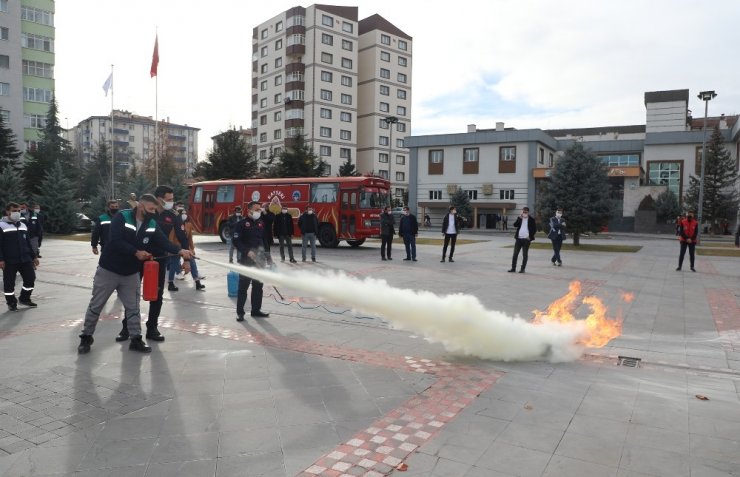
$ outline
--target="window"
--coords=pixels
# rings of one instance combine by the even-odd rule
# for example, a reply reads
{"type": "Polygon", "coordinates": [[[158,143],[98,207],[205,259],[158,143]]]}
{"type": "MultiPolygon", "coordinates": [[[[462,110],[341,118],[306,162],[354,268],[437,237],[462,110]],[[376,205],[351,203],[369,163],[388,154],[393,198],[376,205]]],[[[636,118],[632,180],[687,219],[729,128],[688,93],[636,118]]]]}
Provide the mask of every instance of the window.
{"type": "Polygon", "coordinates": [[[268,70],[268,66],[266,63],[261,65],[260,70],[262,74],[266,74],[268,70]]]}
{"type": "Polygon", "coordinates": [[[343,39],[342,42],[342,49],[349,51],[353,51],[353,42],[349,40],[343,39]]]}
{"type": "Polygon", "coordinates": [[[406,124],[401,122],[397,123],[397,131],[401,132],[405,132],[406,130],[406,124]]]}
{"type": "Polygon", "coordinates": [[[443,174],[444,168],[444,150],[429,150],[428,169],[428,175],[439,175],[443,174]]]}
{"type": "Polygon", "coordinates": [[[351,149],[347,148],[340,148],[340,158],[345,159],[351,159],[351,149]]]}
{"type": "Polygon", "coordinates": [[[389,137],[387,136],[379,136],[379,145],[384,146],[388,146],[389,144],[389,137]]]}
{"type": "Polygon", "coordinates": [[[266,142],[267,140],[267,134],[268,133],[264,132],[260,134],[259,139],[260,142],[266,142]]]}
{"type": "Polygon", "coordinates": [[[464,192],[466,192],[470,200],[477,200],[478,196],[478,191],[476,190],[468,190],[464,192]]]}
{"type": "Polygon", "coordinates": [[[302,90],[292,90],[287,93],[287,97],[291,100],[299,101],[303,101],[304,99],[305,92],[302,90]]]}
{"type": "Polygon", "coordinates": [[[261,57],[264,57],[268,55],[268,48],[267,46],[263,46],[261,49],[261,57]]]}
{"type": "Polygon", "coordinates": [[[513,189],[511,190],[500,190],[500,200],[514,200],[515,196],[514,195],[514,191],[513,189]]]}
{"type": "Polygon", "coordinates": [[[397,106],[397,114],[401,116],[405,116],[406,114],[406,107],[404,106],[397,106]]]}
{"type": "MultiPolygon", "coordinates": [[[[48,78],[53,78],[53,65],[46,63],[39,62],[35,61],[26,60],[22,60],[22,64],[23,74],[48,78]]],[[[2,64],[1,57],[0,59],[0,67],[2,64]]]]}
{"type": "MultiPolygon", "coordinates": [[[[8,83],[0,82],[0,95],[3,96],[9,96],[10,94],[10,84],[8,83]]],[[[24,88],[24,100],[26,99],[25,94],[26,90],[29,89],[33,89],[31,88],[24,88]]]]}
{"type": "Polygon", "coordinates": [[[288,82],[303,81],[303,74],[299,72],[292,72],[287,74],[286,75],[286,79],[288,82]]]}
{"type": "Polygon", "coordinates": [[[260,107],[264,108],[267,107],[267,98],[262,98],[260,101],[260,107]]]}
{"type": "Polygon", "coordinates": [[[332,99],[332,91],[323,89],[320,92],[320,98],[325,101],[331,101],[332,99]]]}
{"type": "Polygon", "coordinates": [[[382,112],[389,112],[389,104],[384,102],[381,102],[379,106],[379,110],[382,112]]]}
{"type": "Polygon", "coordinates": [[[260,125],[266,125],[267,123],[267,115],[261,115],[260,118],[260,125]]]}
{"type": "Polygon", "coordinates": [[[353,67],[353,63],[351,59],[343,57],[341,61],[341,66],[344,68],[350,69],[353,67]]]}
{"type": "Polygon", "coordinates": [[[404,139],[402,138],[397,138],[396,141],[396,147],[401,148],[405,147],[404,146],[404,139]]]}
{"type": "Polygon", "coordinates": [[[321,71],[321,79],[322,81],[331,83],[333,79],[333,75],[332,72],[326,71],[321,71]]]}
{"type": "Polygon", "coordinates": [[[397,92],[397,98],[406,100],[405,99],[407,98],[407,91],[402,89],[398,89],[397,92]]]}
{"type": "Polygon", "coordinates": [[[6,124],[10,122],[10,110],[0,109],[0,118],[2,118],[2,121],[6,124]]]}
{"type": "Polygon", "coordinates": [[[553,167],[554,163],[554,155],[551,151],[549,154],[548,161],[548,167],[553,167]]]}
{"type": "Polygon", "coordinates": [[[323,145],[321,146],[320,147],[320,156],[324,157],[329,156],[331,156],[331,148],[332,147],[323,145]]]}
{"type": "MultiPolygon", "coordinates": [[[[9,56],[7,55],[0,55],[0,68],[9,69],[9,56]]],[[[24,73],[26,73],[26,65],[27,61],[25,59],[24,61],[24,73]]]]}
{"type": "Polygon", "coordinates": [[[324,169],[322,175],[322,176],[326,177],[331,175],[331,164],[324,164],[324,169]]]}
{"type": "Polygon", "coordinates": [[[333,17],[324,14],[323,16],[322,14],[322,25],[330,27],[334,27],[334,21],[333,17]]]}
{"type": "MultiPolygon", "coordinates": [[[[606,165],[612,167],[639,166],[640,164],[640,154],[613,154],[611,155],[599,155],[599,159],[606,165]]],[[[701,149],[700,145],[697,149],[697,157],[700,162],[701,154],[701,149]]],[[[699,175],[698,168],[696,174],[699,175]]]]}
{"type": "Polygon", "coordinates": [[[681,182],[682,164],[678,161],[650,161],[648,164],[648,179],[650,185],[666,185],[677,197],[681,197],[681,182]]]}
{"type": "Polygon", "coordinates": [[[429,193],[429,199],[432,200],[441,200],[442,198],[442,191],[440,190],[430,190],[429,193]]]}
{"type": "Polygon", "coordinates": [[[260,90],[263,91],[267,90],[267,80],[262,80],[260,84],[260,90]]]}
{"type": "Polygon", "coordinates": [[[286,111],[286,119],[290,120],[291,119],[304,119],[304,110],[302,109],[290,109],[286,111]]]}
{"type": "Polygon", "coordinates": [[[274,114],[274,121],[281,121],[281,111],[276,111],[274,114]]]}
{"type": "Polygon", "coordinates": [[[347,130],[340,130],[340,139],[345,140],[351,140],[351,131],[347,130]]]}
{"type": "Polygon", "coordinates": [[[304,26],[305,24],[305,16],[303,15],[295,15],[287,18],[287,26],[304,26]]]}
{"type": "Polygon", "coordinates": [[[274,85],[277,86],[281,85],[283,81],[282,80],[283,77],[280,75],[278,75],[274,77],[274,85]]]}
{"type": "Polygon", "coordinates": [[[332,117],[332,109],[322,108],[320,110],[320,117],[323,119],[331,119],[332,117]]]}
{"type": "Polygon", "coordinates": [[[352,79],[350,76],[342,75],[341,79],[341,83],[343,86],[352,87],[353,83],[352,79]]]}
{"type": "Polygon", "coordinates": [[[261,32],[261,39],[266,39],[268,35],[268,31],[267,29],[263,29],[261,32]]]}
{"type": "Polygon", "coordinates": [[[8,10],[8,5],[7,0],[0,0],[0,11],[3,12],[7,12],[8,10]]]}
{"type": "Polygon", "coordinates": [[[345,32],[349,33],[353,33],[353,24],[345,21],[345,22],[342,23],[342,30],[345,32]]]}
{"type": "Polygon", "coordinates": [[[282,101],[282,94],[280,93],[278,93],[274,95],[274,104],[280,104],[282,101]]]}
{"type": "Polygon", "coordinates": [[[380,163],[387,163],[389,162],[388,155],[387,153],[380,153],[379,155],[379,159],[378,159],[380,163]]]}
{"type": "Polygon", "coordinates": [[[478,161],[478,157],[479,149],[477,148],[466,148],[464,149],[463,150],[463,158],[464,162],[476,162],[478,161]]]}
{"type": "Polygon", "coordinates": [[[380,77],[386,79],[390,79],[390,70],[382,68],[380,70],[380,77]]]}
{"type": "Polygon", "coordinates": [[[544,165],[545,156],[545,152],[543,148],[539,148],[538,163],[540,165],[544,165]]]}
{"type": "Polygon", "coordinates": [[[401,155],[397,155],[396,158],[396,164],[401,165],[405,165],[406,161],[405,160],[405,156],[401,155]]]}
{"type": "Polygon", "coordinates": [[[352,103],[352,96],[348,94],[341,94],[341,103],[347,105],[351,105],[352,103]]]}
{"type": "Polygon", "coordinates": [[[0,27],[0,40],[8,40],[9,38],[9,29],[6,27],[0,27]]]}
{"type": "Polygon", "coordinates": [[[279,57],[274,60],[274,65],[276,69],[282,67],[282,57],[279,57]]]}
{"type": "Polygon", "coordinates": [[[305,36],[301,34],[293,34],[288,37],[287,42],[287,46],[300,45],[305,45],[305,36]]]}
{"type": "Polygon", "coordinates": [[[281,39],[279,39],[275,41],[274,48],[277,51],[281,50],[283,45],[283,40],[281,39]]]}
{"type": "Polygon", "coordinates": [[[320,136],[329,138],[332,136],[332,132],[331,128],[327,127],[320,127],[320,136]]]}
{"type": "Polygon", "coordinates": [[[406,67],[407,65],[407,58],[402,56],[399,56],[398,58],[398,62],[399,66],[406,67]]]}
{"type": "Polygon", "coordinates": [[[407,81],[407,75],[402,73],[398,73],[397,76],[397,81],[405,84],[407,81]]]}
{"type": "Polygon", "coordinates": [[[505,146],[500,148],[500,161],[516,161],[516,146],[505,146]]]}
{"type": "Polygon", "coordinates": [[[392,44],[391,43],[391,39],[390,36],[383,34],[381,34],[381,44],[388,45],[392,44]]]}
{"type": "Polygon", "coordinates": [[[264,150],[260,150],[259,158],[262,160],[266,160],[267,158],[267,151],[263,149],[264,150]]]}
{"type": "Polygon", "coordinates": [[[52,91],[39,88],[30,88],[24,87],[24,100],[26,101],[46,103],[51,103],[52,97],[52,91]]]}
{"type": "Polygon", "coordinates": [[[321,62],[328,64],[333,64],[333,55],[329,53],[323,52],[321,54],[321,62]]]}
{"type": "Polygon", "coordinates": [[[389,52],[381,51],[380,55],[380,59],[383,61],[390,62],[390,59],[391,57],[389,52]]]}
{"type": "Polygon", "coordinates": [[[282,31],[283,29],[283,23],[282,21],[278,21],[275,26],[275,31],[278,32],[282,31]]]}
{"type": "Polygon", "coordinates": [[[379,121],[379,127],[382,129],[389,129],[389,125],[385,120],[384,118],[380,118],[379,121]]]}
{"type": "Polygon", "coordinates": [[[352,114],[348,112],[341,112],[340,115],[340,121],[345,122],[352,122],[352,114]]]}
{"type": "Polygon", "coordinates": [[[379,170],[378,173],[379,176],[384,179],[388,179],[389,174],[387,170],[379,170]]]}
{"type": "Polygon", "coordinates": [[[24,116],[25,122],[25,128],[42,129],[46,126],[46,119],[45,115],[28,114],[24,116]]]}
{"type": "Polygon", "coordinates": [[[26,48],[49,52],[54,52],[54,41],[52,38],[34,34],[28,33],[21,33],[21,46],[26,48]]]}
{"type": "Polygon", "coordinates": [[[380,85],[380,91],[379,91],[381,95],[389,96],[389,92],[390,90],[388,86],[384,85],[380,85]]]}
{"type": "Polygon", "coordinates": [[[399,39],[398,42],[398,49],[406,51],[407,49],[407,42],[399,39]]]}
{"type": "Polygon", "coordinates": [[[399,181],[404,181],[405,179],[405,173],[403,172],[396,172],[396,180],[399,181]]]}
{"type": "MultiPolygon", "coordinates": [[[[53,26],[53,13],[49,11],[31,7],[23,6],[21,8],[21,19],[26,21],[43,24],[49,26],[53,26]]],[[[7,11],[7,0],[2,0],[0,3],[0,11],[7,11]]]]}

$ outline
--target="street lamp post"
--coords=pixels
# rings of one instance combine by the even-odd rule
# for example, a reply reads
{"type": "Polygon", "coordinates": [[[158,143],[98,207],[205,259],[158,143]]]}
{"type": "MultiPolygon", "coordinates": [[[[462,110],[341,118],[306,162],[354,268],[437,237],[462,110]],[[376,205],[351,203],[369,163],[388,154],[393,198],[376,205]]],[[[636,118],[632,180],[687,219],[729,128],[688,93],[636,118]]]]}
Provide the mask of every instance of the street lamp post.
{"type": "Polygon", "coordinates": [[[698,98],[705,102],[705,113],[702,131],[703,131],[702,148],[702,155],[700,171],[700,182],[697,217],[698,222],[697,241],[701,232],[702,223],[704,218],[703,213],[704,183],[705,177],[706,151],[706,130],[708,114],[708,102],[718,95],[713,91],[703,91],[698,94],[698,98]]]}
{"type": "Polygon", "coordinates": [[[384,121],[385,121],[389,128],[390,134],[389,140],[388,163],[388,178],[390,185],[391,193],[391,197],[394,198],[394,193],[391,173],[392,167],[392,158],[391,160],[392,152],[393,126],[400,120],[394,116],[384,117],[384,121]]]}

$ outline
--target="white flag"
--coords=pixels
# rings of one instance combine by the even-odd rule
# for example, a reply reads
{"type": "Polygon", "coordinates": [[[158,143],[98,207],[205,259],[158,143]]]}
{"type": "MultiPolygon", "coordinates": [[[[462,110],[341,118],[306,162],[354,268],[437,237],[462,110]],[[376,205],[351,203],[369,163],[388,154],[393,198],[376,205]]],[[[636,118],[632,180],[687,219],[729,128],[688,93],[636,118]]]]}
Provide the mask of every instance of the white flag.
{"type": "Polygon", "coordinates": [[[106,98],[110,89],[112,88],[113,84],[113,73],[111,72],[109,76],[105,82],[103,86],[103,88],[106,98]]]}

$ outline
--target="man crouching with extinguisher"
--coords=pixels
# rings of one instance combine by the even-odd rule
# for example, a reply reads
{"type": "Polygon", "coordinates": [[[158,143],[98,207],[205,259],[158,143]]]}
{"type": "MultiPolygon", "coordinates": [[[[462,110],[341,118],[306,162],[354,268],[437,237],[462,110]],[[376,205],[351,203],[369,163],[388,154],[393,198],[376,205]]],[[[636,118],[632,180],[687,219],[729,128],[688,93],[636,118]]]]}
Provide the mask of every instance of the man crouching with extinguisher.
{"type": "Polygon", "coordinates": [[[146,249],[153,245],[173,254],[178,254],[188,261],[192,255],[190,251],[182,249],[171,243],[158,227],[154,219],[158,204],[157,198],[150,194],[144,194],[134,209],[124,210],[114,216],[110,226],[108,241],[102,251],[94,279],[92,296],[86,312],[78,353],[83,354],[88,353],[93,342],[93,335],[101,312],[112,293],[116,291],[124,307],[128,333],[131,339],[129,349],[146,353],[151,352],[151,348],[143,341],[141,333],[140,301],[140,274],[143,262],[154,258],[146,249]]]}

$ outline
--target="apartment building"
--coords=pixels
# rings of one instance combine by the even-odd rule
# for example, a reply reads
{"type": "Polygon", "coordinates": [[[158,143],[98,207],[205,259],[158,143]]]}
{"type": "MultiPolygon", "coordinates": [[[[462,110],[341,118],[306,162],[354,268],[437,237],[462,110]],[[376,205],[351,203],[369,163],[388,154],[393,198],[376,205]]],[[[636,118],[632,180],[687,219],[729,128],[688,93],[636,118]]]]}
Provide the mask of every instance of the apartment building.
{"type": "Polygon", "coordinates": [[[46,118],[54,89],[54,65],[55,61],[54,46],[55,37],[54,18],[55,1],[51,0],[24,0],[18,1],[0,0],[0,113],[6,126],[13,130],[18,141],[17,148],[22,151],[34,148],[39,138],[39,131],[45,126],[46,118]]]}
{"type": "MultiPolygon", "coordinates": [[[[654,198],[666,189],[673,191],[681,201],[687,191],[690,177],[699,177],[704,118],[691,117],[689,89],[645,92],[646,124],[550,130],[505,128],[503,123],[497,123],[495,129],[480,129],[470,124],[466,133],[406,137],[405,144],[410,150],[410,184],[409,203],[421,218],[428,213],[434,223],[439,223],[449,204],[450,197],[459,187],[467,192],[474,210],[472,225],[478,228],[492,228],[494,214],[514,219],[523,206],[534,209],[539,182],[547,180],[556,161],[575,141],[581,142],[607,165],[609,173],[609,193],[614,205],[614,217],[609,225],[610,230],[633,231],[641,227],[636,222],[638,205],[648,194],[654,198]]],[[[719,127],[725,141],[724,145],[738,164],[740,153],[740,116],[722,116],[707,119],[708,138],[715,126],[719,127]]],[[[695,99],[695,111],[704,107],[700,100],[695,99]]]]}
{"type": "Polygon", "coordinates": [[[410,129],[411,109],[411,37],[378,15],[358,21],[358,7],[318,5],[294,7],[253,28],[252,100],[252,140],[258,158],[263,162],[291,146],[299,134],[329,166],[326,175],[337,175],[340,165],[349,160],[355,164],[359,172],[387,177],[401,171],[397,185],[401,193],[408,183],[406,157],[403,139],[410,129]],[[398,166],[390,168],[390,155],[400,156],[398,166]],[[394,125],[392,135],[387,124],[394,125]]]}
{"type": "MultiPolygon", "coordinates": [[[[155,145],[155,122],[153,118],[141,116],[126,111],[114,110],[112,124],[110,116],[92,116],[82,121],[68,131],[67,136],[84,163],[88,162],[95,154],[100,144],[105,143],[109,148],[112,138],[114,149],[117,172],[124,173],[135,163],[138,169],[146,159],[153,156],[155,145]]],[[[160,151],[166,150],[173,158],[177,167],[189,177],[193,171],[198,159],[198,136],[199,128],[171,123],[168,119],[159,121],[159,140],[162,144],[160,151]]]]}

